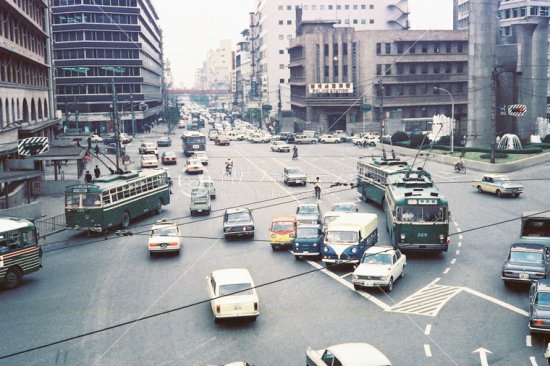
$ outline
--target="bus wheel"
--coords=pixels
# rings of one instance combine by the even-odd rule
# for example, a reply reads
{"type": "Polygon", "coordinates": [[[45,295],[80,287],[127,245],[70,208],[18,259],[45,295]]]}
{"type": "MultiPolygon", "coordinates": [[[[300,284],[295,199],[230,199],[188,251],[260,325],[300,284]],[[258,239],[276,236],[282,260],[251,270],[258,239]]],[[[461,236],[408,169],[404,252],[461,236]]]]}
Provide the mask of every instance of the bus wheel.
{"type": "Polygon", "coordinates": [[[13,289],[17,287],[20,284],[21,280],[21,273],[19,269],[15,268],[10,268],[5,275],[4,282],[4,287],[9,290],[9,289],[13,289]]]}
{"type": "Polygon", "coordinates": [[[157,202],[156,213],[159,214],[162,212],[162,200],[159,198],[157,202]]]}
{"type": "Polygon", "coordinates": [[[128,211],[124,211],[123,215],[122,216],[122,227],[124,228],[128,228],[130,224],[130,213],[129,215],[128,211]]]}

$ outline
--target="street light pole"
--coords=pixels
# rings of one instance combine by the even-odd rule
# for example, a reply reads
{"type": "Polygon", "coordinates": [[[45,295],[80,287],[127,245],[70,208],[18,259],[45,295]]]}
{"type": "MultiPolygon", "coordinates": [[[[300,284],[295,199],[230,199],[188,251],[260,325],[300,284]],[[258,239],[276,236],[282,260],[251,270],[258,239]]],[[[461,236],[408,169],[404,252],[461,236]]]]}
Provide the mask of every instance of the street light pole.
{"type": "Polygon", "coordinates": [[[447,90],[443,88],[438,87],[434,87],[434,90],[439,90],[443,91],[449,95],[451,99],[451,154],[455,155],[454,154],[454,100],[452,94],[447,90]]]}

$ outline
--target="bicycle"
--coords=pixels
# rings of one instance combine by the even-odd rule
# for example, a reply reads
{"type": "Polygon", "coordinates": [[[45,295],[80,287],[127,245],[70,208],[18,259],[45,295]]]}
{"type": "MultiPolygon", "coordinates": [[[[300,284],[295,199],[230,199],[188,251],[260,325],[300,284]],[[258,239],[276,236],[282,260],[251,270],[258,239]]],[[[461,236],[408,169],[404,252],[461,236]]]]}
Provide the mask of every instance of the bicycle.
{"type": "Polygon", "coordinates": [[[466,168],[464,164],[461,164],[457,163],[456,165],[455,163],[454,169],[455,173],[467,174],[466,173],[466,168]]]}

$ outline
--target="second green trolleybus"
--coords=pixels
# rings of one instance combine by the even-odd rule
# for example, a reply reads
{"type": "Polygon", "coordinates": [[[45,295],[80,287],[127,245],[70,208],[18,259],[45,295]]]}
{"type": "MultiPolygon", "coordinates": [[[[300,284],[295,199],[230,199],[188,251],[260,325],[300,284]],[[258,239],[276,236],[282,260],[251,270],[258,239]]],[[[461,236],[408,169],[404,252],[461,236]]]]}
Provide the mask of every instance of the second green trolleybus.
{"type": "Polygon", "coordinates": [[[127,228],[132,220],[143,215],[154,212],[160,213],[163,206],[170,204],[170,191],[169,178],[166,171],[162,169],[135,171],[99,177],[89,183],[70,185],[65,188],[65,215],[67,225],[77,229],[83,228],[97,232],[102,232],[117,227],[127,228]]]}

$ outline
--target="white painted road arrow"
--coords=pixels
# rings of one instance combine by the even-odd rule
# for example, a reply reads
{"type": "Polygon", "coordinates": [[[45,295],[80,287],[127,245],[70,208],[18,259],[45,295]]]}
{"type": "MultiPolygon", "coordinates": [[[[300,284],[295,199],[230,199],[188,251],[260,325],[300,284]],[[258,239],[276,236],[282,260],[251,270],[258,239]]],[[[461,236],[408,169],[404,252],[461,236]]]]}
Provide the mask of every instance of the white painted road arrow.
{"type": "Polygon", "coordinates": [[[479,353],[481,364],[481,366],[489,366],[489,364],[487,358],[487,353],[492,353],[492,352],[482,347],[481,347],[472,352],[473,353],[479,353]]]}

